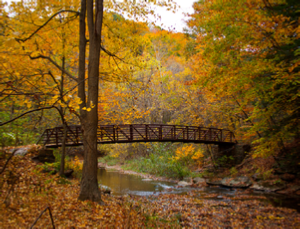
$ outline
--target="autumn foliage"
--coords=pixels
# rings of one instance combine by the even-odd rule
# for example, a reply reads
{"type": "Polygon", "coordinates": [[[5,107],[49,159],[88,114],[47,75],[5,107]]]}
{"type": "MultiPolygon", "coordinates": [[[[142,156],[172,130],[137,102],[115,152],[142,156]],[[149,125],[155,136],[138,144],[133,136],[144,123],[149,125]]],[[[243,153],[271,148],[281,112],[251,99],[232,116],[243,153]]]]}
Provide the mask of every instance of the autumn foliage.
{"type": "Polygon", "coordinates": [[[251,142],[256,145],[256,156],[264,156],[273,155],[277,152],[285,152],[286,144],[299,138],[299,79],[299,1],[268,0],[264,1],[249,0],[225,1],[212,0],[210,1],[201,1],[194,4],[195,11],[189,23],[192,32],[197,36],[195,45],[197,52],[193,57],[194,84],[198,86],[209,103],[207,107],[213,114],[212,118],[213,122],[219,122],[236,132],[239,139],[251,142]]]}
{"type": "MultiPolygon", "coordinates": [[[[8,5],[0,0],[0,140],[1,146],[35,143],[45,128],[51,128],[61,125],[83,124],[86,128],[85,134],[91,129],[96,133],[96,125],[88,125],[92,112],[95,112],[94,124],[129,124],[150,123],[188,125],[231,129],[239,143],[251,145],[249,156],[271,158],[279,165],[280,160],[287,158],[299,167],[296,161],[300,136],[300,75],[300,0],[201,0],[194,3],[194,11],[183,34],[167,31],[147,21],[147,15],[159,17],[150,6],[155,5],[162,6],[174,11],[176,7],[172,1],[96,1],[104,3],[103,19],[97,42],[93,42],[93,28],[80,34],[85,38],[80,40],[79,33],[81,0],[65,1],[51,0],[39,1],[17,1],[8,5]],[[96,45],[101,61],[95,65],[88,53],[93,53],[96,45]],[[91,64],[97,74],[97,79],[88,74],[91,64]],[[94,99],[89,96],[89,88],[100,86],[93,95],[94,99]],[[84,44],[84,56],[79,49],[81,40],[84,44]],[[139,18],[148,22],[138,22],[139,18]]],[[[259,202],[238,204],[224,202],[221,208],[219,203],[200,201],[190,209],[194,196],[177,197],[178,202],[166,210],[159,206],[162,201],[170,201],[174,196],[159,197],[152,202],[153,208],[142,198],[131,199],[103,196],[106,206],[100,206],[88,201],[78,202],[79,184],[77,180],[67,180],[47,174],[27,156],[23,158],[13,157],[1,176],[1,227],[29,227],[42,210],[49,206],[55,219],[55,226],[68,227],[76,226],[123,227],[172,227],[200,225],[210,227],[218,226],[217,222],[209,223],[217,216],[221,226],[244,227],[255,227],[275,226],[296,227],[300,219],[294,212],[281,209],[277,212],[272,208],[259,202]],[[286,220],[286,214],[291,214],[291,220],[286,220]],[[241,207],[251,208],[247,213],[241,207]],[[258,214],[255,208],[260,209],[262,213],[258,214]],[[183,211],[180,204],[185,206],[183,211]]],[[[123,160],[135,157],[132,152],[149,158],[160,150],[163,154],[153,159],[155,163],[192,166],[202,166],[206,157],[213,161],[212,152],[201,146],[175,144],[168,154],[155,145],[146,143],[127,146],[115,146],[105,148],[123,160]]],[[[38,222],[37,227],[44,227],[49,224],[50,217],[46,211],[38,222]]],[[[67,167],[80,171],[83,163],[77,159],[72,162],[66,162],[67,167]]],[[[96,172],[96,142],[94,137],[92,150],[95,154],[93,164],[96,172]]],[[[1,164],[5,162],[7,155],[1,153],[1,164]]],[[[84,28],[88,28],[83,19],[84,28]]]]}

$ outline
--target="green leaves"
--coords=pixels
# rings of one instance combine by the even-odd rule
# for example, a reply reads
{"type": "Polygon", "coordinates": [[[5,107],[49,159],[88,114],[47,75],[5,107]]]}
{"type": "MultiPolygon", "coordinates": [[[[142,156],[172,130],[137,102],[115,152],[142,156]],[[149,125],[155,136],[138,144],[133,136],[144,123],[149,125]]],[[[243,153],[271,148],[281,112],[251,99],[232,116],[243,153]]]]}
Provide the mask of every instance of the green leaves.
{"type": "Polygon", "coordinates": [[[198,52],[193,56],[194,62],[194,72],[202,89],[207,91],[205,96],[207,100],[216,100],[219,104],[211,104],[207,108],[223,115],[216,117],[224,127],[227,123],[233,123],[239,139],[255,135],[265,137],[259,140],[260,144],[266,146],[259,149],[260,153],[263,148],[267,151],[270,145],[278,146],[280,141],[286,143],[294,140],[292,136],[299,127],[299,123],[295,123],[294,116],[297,112],[297,108],[295,95],[298,85],[299,63],[298,53],[299,39],[294,33],[299,30],[299,26],[295,21],[295,11],[291,12],[290,8],[299,8],[299,3],[294,1],[283,2],[278,0],[268,4],[264,2],[254,0],[250,1],[201,1],[194,5],[195,11],[189,24],[197,36],[196,40],[198,52]],[[253,128],[245,130],[239,129],[246,123],[250,124],[253,128]]]}

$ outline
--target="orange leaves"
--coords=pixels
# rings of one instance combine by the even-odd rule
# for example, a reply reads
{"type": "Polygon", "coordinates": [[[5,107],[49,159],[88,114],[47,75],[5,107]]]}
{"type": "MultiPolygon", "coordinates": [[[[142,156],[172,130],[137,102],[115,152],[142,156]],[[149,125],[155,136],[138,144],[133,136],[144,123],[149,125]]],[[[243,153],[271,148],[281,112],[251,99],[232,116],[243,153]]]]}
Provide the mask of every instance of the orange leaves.
{"type": "MultiPolygon", "coordinates": [[[[0,197],[1,203],[0,228],[17,227],[15,226],[29,228],[42,210],[44,210],[46,205],[50,205],[54,221],[56,227],[96,227],[102,228],[116,226],[122,227],[127,222],[138,227],[143,223],[143,216],[131,208],[128,208],[123,201],[117,198],[106,196],[102,196],[106,206],[101,206],[95,203],[88,201],[81,202],[77,200],[79,189],[79,182],[76,180],[65,180],[55,175],[51,175],[43,172],[31,159],[32,155],[28,155],[23,157],[15,156],[9,163],[4,176],[2,174],[0,180],[2,185],[0,197]],[[18,177],[18,179],[12,183],[14,177],[18,177]],[[9,174],[13,173],[13,177],[9,174]]],[[[48,214],[44,214],[37,222],[36,227],[40,227],[44,228],[51,224],[48,214]]],[[[82,162],[75,158],[75,162],[68,162],[73,169],[81,167],[82,162]]]]}
{"type": "MultiPolygon", "coordinates": [[[[133,196],[125,196],[119,197],[102,195],[105,206],[89,201],[77,201],[80,186],[78,180],[64,180],[54,175],[43,173],[31,159],[32,155],[13,157],[7,168],[6,172],[0,176],[1,187],[0,200],[1,204],[0,213],[0,228],[29,228],[46,206],[50,205],[55,227],[60,228],[139,228],[180,228],[184,227],[193,228],[203,227],[208,228],[229,227],[238,228],[242,227],[253,228],[259,227],[286,228],[299,228],[299,214],[296,210],[274,207],[262,197],[255,197],[237,191],[234,196],[225,193],[221,196],[196,190],[183,195],[169,194],[163,194],[145,197],[133,196]]],[[[45,213],[36,223],[36,228],[48,228],[51,223],[49,215],[45,213]]],[[[193,147],[186,147],[190,152],[193,147]]]]}
{"type": "Polygon", "coordinates": [[[204,150],[203,152],[202,148],[198,148],[197,152],[192,144],[189,145],[180,147],[181,148],[177,148],[175,155],[175,157],[173,157],[173,160],[187,162],[192,159],[193,160],[195,160],[199,165],[202,164],[202,160],[204,156],[204,150]]]}
{"type": "Polygon", "coordinates": [[[194,154],[194,149],[193,145],[186,145],[188,146],[184,146],[180,148],[179,147],[176,151],[176,155],[175,158],[176,160],[180,160],[182,158],[190,156],[193,152],[194,154]]]}

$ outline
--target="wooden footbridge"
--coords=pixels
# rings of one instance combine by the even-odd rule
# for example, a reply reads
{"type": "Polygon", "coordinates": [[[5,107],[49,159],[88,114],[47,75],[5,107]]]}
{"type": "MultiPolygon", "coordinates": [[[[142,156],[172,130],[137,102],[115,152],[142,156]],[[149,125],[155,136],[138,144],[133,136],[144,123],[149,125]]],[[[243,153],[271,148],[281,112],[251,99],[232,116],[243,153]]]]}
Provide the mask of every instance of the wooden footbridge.
{"type": "MultiPolygon", "coordinates": [[[[130,125],[124,124],[126,125],[99,125],[98,127],[97,140],[98,144],[126,143],[141,142],[173,142],[196,143],[215,144],[221,146],[231,146],[236,143],[234,135],[231,131],[222,129],[198,127],[194,126],[165,125],[155,124],[134,124],[130,125]]],[[[46,129],[42,135],[38,143],[43,145],[48,148],[56,148],[62,146],[63,136],[63,127],[57,127],[50,129],[46,129]]],[[[66,146],[78,146],[83,145],[82,136],[82,131],[80,125],[67,126],[67,133],[66,146]]]]}

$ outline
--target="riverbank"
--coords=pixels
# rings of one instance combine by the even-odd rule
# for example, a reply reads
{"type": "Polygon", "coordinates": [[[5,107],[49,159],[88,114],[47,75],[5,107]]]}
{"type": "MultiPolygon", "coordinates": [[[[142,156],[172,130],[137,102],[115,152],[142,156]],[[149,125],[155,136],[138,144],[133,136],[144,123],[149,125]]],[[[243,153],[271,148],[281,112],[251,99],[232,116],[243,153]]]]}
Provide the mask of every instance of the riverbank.
{"type": "MultiPolygon", "coordinates": [[[[51,174],[43,172],[43,164],[32,161],[35,152],[22,156],[15,156],[10,160],[0,178],[1,189],[0,198],[1,205],[0,228],[13,228],[17,227],[30,228],[37,219],[36,227],[44,228],[51,225],[51,217],[56,228],[113,228],[117,227],[124,228],[192,228],[205,227],[214,228],[219,227],[246,228],[300,228],[300,214],[292,209],[274,207],[260,195],[256,200],[250,199],[246,193],[236,192],[232,195],[219,195],[215,193],[205,194],[200,190],[195,190],[183,195],[165,194],[143,197],[127,195],[118,197],[106,194],[102,195],[104,206],[88,201],[78,201],[80,186],[78,179],[67,179],[51,174]],[[43,217],[38,218],[43,211],[43,217]],[[52,212],[50,216],[47,208],[52,212]]],[[[8,154],[1,154],[0,167],[3,167],[9,156],[8,154]]]]}
{"type": "MultiPolygon", "coordinates": [[[[230,169],[223,169],[218,171],[212,172],[210,165],[196,171],[188,171],[189,176],[179,179],[175,179],[167,177],[162,177],[157,174],[152,174],[145,172],[142,173],[137,171],[133,171],[132,168],[138,171],[139,166],[136,167],[132,166],[132,162],[126,163],[127,162],[121,164],[114,158],[107,157],[107,159],[102,160],[103,162],[99,162],[99,167],[116,170],[126,174],[132,174],[137,175],[146,179],[149,179],[165,181],[176,183],[182,186],[202,187],[209,186],[217,186],[231,188],[238,188],[247,189],[251,192],[264,194],[265,193],[274,193],[297,198],[300,197],[300,178],[287,172],[279,174],[278,171],[274,171],[271,169],[257,173],[253,172],[254,163],[264,163],[263,159],[251,160],[249,164],[245,162],[230,169]],[[206,171],[210,169],[210,174],[206,171]]],[[[138,164],[135,161],[133,165],[138,164]]],[[[270,165],[265,167],[268,169],[270,165]]],[[[159,166],[159,162],[157,166],[159,166]]]]}
{"type": "MultiPolygon", "coordinates": [[[[219,215],[228,213],[226,208],[230,208],[236,210],[240,207],[250,206],[249,210],[255,215],[253,211],[255,207],[252,206],[252,204],[259,206],[268,206],[268,211],[274,208],[280,203],[281,207],[276,209],[282,209],[282,206],[295,207],[295,201],[287,201],[287,199],[279,199],[283,197],[281,196],[273,194],[264,195],[251,193],[250,190],[240,189],[229,189],[219,188],[216,186],[211,187],[193,188],[184,190],[185,194],[180,194],[168,193],[168,191],[158,192],[160,193],[154,192],[150,195],[146,186],[144,190],[146,192],[141,195],[131,191],[132,189],[140,187],[144,182],[140,179],[130,178],[133,176],[124,176],[124,170],[117,166],[107,166],[110,169],[118,168],[118,170],[109,173],[106,175],[112,174],[122,180],[130,181],[129,186],[123,185],[125,184],[120,185],[125,191],[124,193],[129,193],[129,197],[133,204],[140,203],[135,207],[149,210],[153,213],[163,210],[163,214],[174,214],[173,210],[178,213],[176,216],[180,220],[185,219],[182,225],[186,227],[194,227],[191,225],[200,225],[204,227],[217,227],[219,222],[217,222],[208,217],[208,222],[206,219],[200,220],[195,214],[195,212],[202,212],[202,210],[210,212],[215,208],[218,209],[215,218],[220,221],[222,226],[222,220],[225,220],[219,215]],[[135,183],[131,183],[134,179],[135,183]],[[121,174],[118,175],[119,170],[121,174]],[[169,207],[174,210],[168,209],[169,207]]],[[[150,176],[143,174],[139,174],[135,172],[126,171],[125,174],[141,175],[144,179],[150,176]]],[[[239,217],[240,213],[247,216],[247,213],[242,211],[238,213],[229,211],[231,215],[239,217]]],[[[174,186],[173,190],[179,191],[182,188],[177,188],[174,186]]],[[[261,227],[267,227],[267,224],[261,223],[261,227]]],[[[105,165],[101,164],[104,169],[105,165]]],[[[154,181],[146,181],[150,183],[154,181]]],[[[112,182],[114,186],[116,182],[112,182]]],[[[138,191],[142,189],[134,189],[138,191]]],[[[275,209],[273,213],[277,212],[275,209]]],[[[228,222],[232,220],[229,218],[228,222]]],[[[272,225],[276,228],[275,224],[272,225]]],[[[271,218],[274,216],[268,216],[271,218]]],[[[116,185],[118,190],[118,185],[116,185]]]]}
{"type": "Polygon", "coordinates": [[[142,173],[131,170],[124,169],[122,165],[121,164],[111,165],[106,164],[108,163],[103,163],[99,162],[98,164],[98,168],[102,168],[110,170],[114,170],[119,172],[121,173],[134,175],[139,176],[145,179],[150,179],[154,180],[170,182],[175,183],[177,183],[181,180],[177,179],[173,179],[165,177],[160,177],[158,176],[145,173],[142,173]]]}

